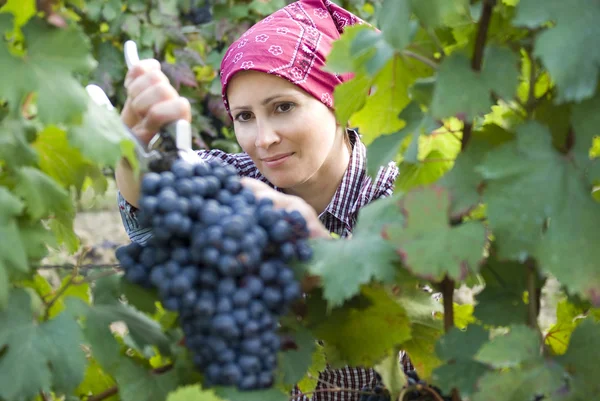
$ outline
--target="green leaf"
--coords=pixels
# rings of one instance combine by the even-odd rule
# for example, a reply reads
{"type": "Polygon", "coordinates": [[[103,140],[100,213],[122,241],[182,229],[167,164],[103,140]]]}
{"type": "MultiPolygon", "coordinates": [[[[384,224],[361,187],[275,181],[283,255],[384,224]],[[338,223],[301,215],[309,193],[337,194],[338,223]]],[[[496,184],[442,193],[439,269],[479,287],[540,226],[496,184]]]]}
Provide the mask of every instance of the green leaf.
{"type": "Polygon", "coordinates": [[[97,164],[115,167],[121,158],[125,157],[137,168],[137,158],[134,151],[134,144],[125,130],[126,129],[116,112],[97,105],[90,100],[86,100],[87,107],[81,125],[72,125],[69,134],[69,141],[71,145],[81,150],[84,157],[97,164]]]}
{"type": "MultiPolygon", "coordinates": [[[[0,59],[4,60],[0,67],[0,92],[8,102],[11,110],[17,110],[25,96],[32,91],[37,93],[38,114],[41,121],[48,124],[74,121],[85,109],[87,96],[82,86],[72,74],[77,73],[88,73],[96,64],[90,56],[88,42],[79,28],[74,24],[67,28],[59,29],[38,18],[32,18],[22,29],[26,44],[26,58],[12,55],[4,42],[0,43],[0,59]]],[[[0,14],[0,32],[10,31],[13,19],[8,14],[0,14]]]]}
{"type": "Polygon", "coordinates": [[[433,379],[436,385],[440,387],[444,394],[449,394],[453,388],[457,388],[462,397],[470,397],[476,389],[477,383],[482,376],[490,370],[486,366],[479,362],[471,360],[461,360],[454,363],[441,366],[437,368],[433,371],[433,379]]]}
{"type": "Polygon", "coordinates": [[[168,397],[166,396],[177,388],[178,383],[175,371],[172,370],[162,374],[158,375],[153,374],[149,371],[135,364],[132,360],[123,358],[116,368],[114,374],[119,390],[120,397],[124,401],[163,401],[168,397]]]}
{"type": "Polygon", "coordinates": [[[4,5],[0,8],[1,12],[10,12],[15,15],[15,25],[18,27],[22,26],[28,20],[35,15],[36,11],[36,2],[33,0],[7,0],[4,5]]]}
{"type": "Polygon", "coordinates": [[[482,71],[478,73],[472,70],[469,59],[462,55],[457,53],[452,54],[444,60],[440,66],[431,106],[431,112],[434,118],[442,118],[456,116],[463,119],[471,120],[480,115],[487,113],[492,105],[491,93],[494,92],[508,100],[516,93],[519,75],[518,65],[519,60],[516,54],[505,48],[491,46],[486,48],[482,71]]]}
{"type": "Polygon", "coordinates": [[[199,385],[195,385],[191,386],[187,386],[179,387],[173,392],[168,394],[166,401],[222,401],[212,390],[202,390],[199,385]]]}
{"type": "Polygon", "coordinates": [[[572,382],[569,388],[582,399],[591,399],[597,396],[600,392],[600,382],[597,380],[599,372],[598,364],[593,362],[598,362],[598,352],[600,344],[600,324],[588,318],[576,327],[572,334],[567,352],[556,360],[572,375],[572,382]]]}
{"type": "Polygon", "coordinates": [[[406,341],[411,337],[408,317],[403,308],[392,299],[383,289],[367,287],[363,287],[362,294],[372,303],[367,308],[355,309],[346,307],[333,309],[330,315],[320,318],[312,330],[315,335],[337,351],[337,357],[351,366],[370,366],[385,356],[389,349],[406,341]]]}
{"type": "Polygon", "coordinates": [[[59,186],[57,182],[36,168],[30,167],[22,167],[17,172],[17,183],[15,187],[15,193],[23,198],[27,206],[27,211],[32,219],[36,220],[50,216],[55,213],[63,213],[72,209],[71,199],[68,192],[63,188],[59,186]]]}
{"type": "Polygon", "coordinates": [[[394,206],[398,201],[400,194],[387,198],[376,200],[360,210],[352,238],[335,240],[324,240],[314,243],[314,254],[313,261],[308,267],[311,274],[320,276],[324,290],[324,295],[330,306],[338,306],[359,292],[361,285],[369,282],[373,279],[385,282],[393,281],[396,275],[395,263],[399,260],[392,246],[381,237],[384,226],[393,222],[402,220],[402,216],[394,206]],[[338,273],[340,264],[345,266],[343,276],[338,273]]]}
{"type": "Polygon", "coordinates": [[[278,372],[281,376],[283,384],[294,385],[304,377],[311,366],[313,358],[313,354],[316,349],[316,340],[307,329],[302,329],[295,332],[294,339],[297,349],[287,350],[279,353],[278,372]]]}
{"type": "Polygon", "coordinates": [[[308,370],[303,378],[299,381],[297,383],[298,388],[304,393],[312,391],[317,387],[319,374],[326,369],[327,365],[326,357],[323,346],[317,345],[315,350],[312,355],[311,364],[308,370]]]}
{"type": "MultiPolygon", "coordinates": [[[[401,365],[398,360],[399,348],[394,348],[390,354],[373,368],[380,374],[383,383],[390,393],[391,395],[391,399],[396,400],[400,393],[407,383],[407,378],[404,372],[401,368],[401,365]]],[[[420,370],[418,374],[421,374],[420,370]]]]}
{"type": "Polygon", "coordinates": [[[500,368],[515,367],[523,363],[532,361],[541,357],[541,343],[539,333],[524,325],[511,326],[509,333],[495,337],[481,347],[475,356],[475,360],[489,365],[495,368],[500,368]]]}
{"type": "Polygon", "coordinates": [[[505,371],[494,371],[486,373],[479,381],[477,385],[479,391],[472,397],[472,401],[514,401],[533,400],[538,395],[542,395],[550,399],[556,399],[551,396],[558,391],[563,386],[564,370],[554,362],[550,361],[544,361],[539,364],[523,369],[517,369],[505,371]]]}
{"type": "Polygon", "coordinates": [[[49,391],[52,384],[59,392],[68,393],[76,388],[82,380],[86,364],[86,359],[81,347],[84,339],[78,324],[70,315],[62,314],[47,322],[37,325],[33,320],[30,298],[26,291],[18,289],[12,292],[8,308],[0,313],[0,348],[7,347],[6,351],[0,358],[0,396],[7,400],[28,399],[34,398],[41,391],[49,391]]]}
{"type": "Polygon", "coordinates": [[[360,58],[355,58],[351,50],[352,44],[359,32],[372,29],[367,24],[356,24],[356,25],[345,27],[344,32],[339,39],[333,42],[332,48],[327,57],[325,70],[332,73],[342,74],[350,72],[359,73],[364,73],[364,67],[361,68],[360,58]],[[354,60],[350,64],[348,60],[354,60]]]}
{"type": "Polygon", "coordinates": [[[83,188],[85,180],[89,177],[95,180],[107,182],[100,169],[82,156],[79,150],[73,147],[68,143],[66,132],[54,126],[49,126],[39,133],[35,141],[32,145],[39,155],[39,164],[40,170],[47,174],[59,183],[65,188],[74,187],[79,194],[83,188]]]}
{"type": "Polygon", "coordinates": [[[32,165],[36,164],[38,160],[38,156],[33,148],[27,143],[26,122],[23,120],[17,120],[10,118],[5,118],[0,124],[0,160],[4,160],[12,168],[24,165],[32,165]]]}
{"type": "Polygon", "coordinates": [[[336,106],[335,111],[337,119],[340,124],[346,125],[353,114],[362,108],[365,104],[372,81],[367,75],[358,75],[350,80],[336,86],[334,90],[334,103],[336,106]]]}
{"type": "Polygon", "coordinates": [[[595,228],[600,224],[600,210],[590,194],[589,184],[568,158],[552,149],[550,134],[546,128],[534,122],[529,122],[517,128],[517,139],[490,152],[479,169],[486,181],[486,190],[484,198],[488,206],[487,212],[490,224],[498,244],[498,257],[523,260],[531,254],[537,258],[542,269],[552,274],[572,292],[576,292],[589,299],[595,304],[600,305],[600,271],[596,266],[600,253],[593,244],[600,239],[600,235],[595,228]],[[514,199],[519,199],[519,208],[514,208],[514,199]],[[572,268],[576,266],[578,274],[573,276],[572,268]],[[555,177],[548,182],[547,176],[555,177]]]}
{"type": "Polygon", "coordinates": [[[408,88],[417,77],[424,74],[423,66],[417,65],[413,59],[404,59],[397,56],[387,62],[387,63],[374,79],[373,90],[367,99],[364,107],[351,117],[351,126],[358,127],[363,137],[363,141],[367,146],[379,135],[395,132],[405,126],[399,116],[401,112],[409,103],[408,88]]]}
{"type": "Polygon", "coordinates": [[[0,242],[0,261],[3,261],[6,268],[22,272],[27,272],[29,268],[27,257],[27,253],[25,249],[26,244],[22,242],[19,228],[15,220],[10,220],[0,224],[0,238],[3,238],[0,242]]]}
{"type": "Polygon", "coordinates": [[[403,265],[414,274],[432,281],[440,281],[446,274],[459,280],[463,279],[471,272],[476,272],[483,257],[483,249],[487,241],[486,228],[479,222],[473,221],[464,223],[457,227],[451,227],[449,221],[449,195],[447,190],[436,187],[428,187],[412,191],[404,196],[401,205],[401,210],[404,215],[404,224],[390,223],[385,229],[385,234],[403,260],[403,265]]]}
{"type": "Polygon", "coordinates": [[[397,50],[402,50],[409,44],[410,38],[410,8],[408,2],[395,0],[385,0],[379,11],[378,25],[382,32],[383,36],[388,43],[397,50]]]}
{"type": "MultiPolygon", "coordinates": [[[[572,153],[581,169],[589,169],[593,164],[597,164],[599,161],[592,161],[590,157],[590,152],[594,139],[600,135],[600,115],[594,111],[599,110],[600,104],[600,91],[593,98],[576,104],[572,105],[572,111],[570,121],[575,133],[575,142],[573,146],[572,153]]],[[[590,180],[598,179],[598,176],[592,176],[590,180]]]]}
{"type": "MultiPolygon", "coordinates": [[[[75,392],[77,394],[82,394],[89,395],[101,393],[116,385],[115,381],[111,376],[104,372],[98,362],[92,358],[90,358],[83,380],[75,392]]],[[[118,394],[104,399],[107,401],[118,401],[118,394]]]]}
{"type": "Polygon", "coordinates": [[[566,352],[572,334],[574,330],[580,323],[584,321],[583,317],[584,311],[579,307],[570,303],[567,299],[563,299],[558,303],[556,311],[556,323],[551,326],[546,333],[545,338],[546,345],[549,346],[553,353],[560,356],[566,352]]]}
{"type": "Polygon", "coordinates": [[[4,261],[0,260],[0,311],[2,311],[6,306],[8,302],[10,289],[10,284],[7,269],[4,265],[4,261]]]}
{"type": "Polygon", "coordinates": [[[474,357],[483,345],[488,341],[489,335],[481,326],[475,325],[470,325],[464,330],[460,330],[456,328],[451,329],[449,332],[440,338],[436,345],[436,353],[443,361],[456,360],[469,360],[474,357]]]}
{"type": "Polygon", "coordinates": [[[358,32],[353,40],[350,49],[354,59],[361,60],[367,72],[370,76],[375,76],[394,58],[395,50],[386,40],[380,31],[370,29],[358,32]]]}
{"type": "Polygon", "coordinates": [[[450,27],[470,22],[469,0],[409,0],[411,8],[420,21],[428,27],[433,28],[444,25],[450,26],[450,27]]]}
{"type": "Polygon", "coordinates": [[[411,326],[411,334],[412,338],[401,345],[402,349],[407,352],[411,359],[413,365],[421,378],[425,379],[430,377],[433,370],[439,366],[442,362],[436,357],[435,350],[435,346],[443,331],[442,327],[434,327],[419,323],[413,323],[411,326]]]}
{"type": "Polygon", "coordinates": [[[47,229],[41,221],[37,221],[33,222],[22,222],[19,228],[19,233],[22,244],[26,244],[25,249],[27,257],[30,261],[39,261],[45,257],[48,253],[48,246],[56,246],[56,240],[51,231],[47,229]]]}
{"type": "Polygon", "coordinates": [[[277,388],[273,388],[266,390],[240,391],[233,387],[215,387],[215,392],[221,399],[229,401],[289,401],[289,394],[285,393],[277,388]]]}
{"type": "Polygon", "coordinates": [[[595,0],[575,0],[567,2],[559,0],[521,0],[517,8],[517,15],[513,21],[513,25],[534,28],[542,26],[546,21],[551,20],[555,22],[554,26],[543,31],[536,35],[533,55],[539,58],[550,73],[558,88],[558,95],[556,99],[559,103],[571,101],[579,101],[593,96],[598,80],[598,66],[600,62],[600,28],[597,23],[600,18],[600,10],[595,0]]]}
{"type": "Polygon", "coordinates": [[[495,326],[508,326],[512,324],[526,322],[528,314],[528,309],[523,296],[527,288],[527,270],[525,266],[519,263],[508,261],[498,261],[494,251],[491,257],[486,260],[486,264],[481,268],[481,274],[485,282],[485,288],[476,297],[476,304],[473,315],[483,324],[495,326]]]}
{"type": "Polygon", "coordinates": [[[6,188],[0,185],[0,222],[4,222],[14,217],[19,216],[22,212],[25,206],[23,202],[6,188]]]}

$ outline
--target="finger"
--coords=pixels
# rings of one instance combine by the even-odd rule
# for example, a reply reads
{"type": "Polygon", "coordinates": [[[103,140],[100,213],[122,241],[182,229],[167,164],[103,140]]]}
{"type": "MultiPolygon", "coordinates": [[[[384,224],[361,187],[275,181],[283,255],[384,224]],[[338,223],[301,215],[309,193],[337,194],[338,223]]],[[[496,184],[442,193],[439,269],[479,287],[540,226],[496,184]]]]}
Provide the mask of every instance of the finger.
{"type": "Polygon", "coordinates": [[[176,99],[180,96],[175,89],[170,84],[164,83],[160,83],[147,88],[137,96],[132,99],[131,106],[137,115],[142,118],[146,117],[150,109],[166,101],[176,99]]]}
{"type": "Polygon", "coordinates": [[[142,120],[141,124],[149,137],[143,139],[149,141],[154,134],[167,124],[182,119],[191,122],[191,107],[189,101],[183,97],[179,97],[158,103],[150,108],[144,119],[142,120]]]}
{"type": "Polygon", "coordinates": [[[127,88],[128,97],[135,98],[147,89],[154,86],[163,84],[170,85],[168,77],[161,71],[156,69],[154,70],[147,71],[132,80],[127,88]]]}
{"type": "Polygon", "coordinates": [[[155,59],[144,59],[135,65],[130,69],[128,71],[125,78],[124,85],[126,87],[136,78],[142,75],[147,72],[154,70],[161,70],[161,66],[159,61],[155,59]]]}

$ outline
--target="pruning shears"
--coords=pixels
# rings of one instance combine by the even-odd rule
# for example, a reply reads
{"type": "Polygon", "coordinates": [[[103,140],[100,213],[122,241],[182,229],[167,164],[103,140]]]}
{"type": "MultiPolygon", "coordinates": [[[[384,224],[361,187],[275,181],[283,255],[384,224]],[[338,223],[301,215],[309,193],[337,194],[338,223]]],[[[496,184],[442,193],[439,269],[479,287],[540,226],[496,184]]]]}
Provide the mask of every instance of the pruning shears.
{"type": "MultiPolygon", "coordinates": [[[[126,130],[134,141],[135,145],[135,151],[140,164],[140,168],[142,172],[153,171],[161,171],[169,169],[169,164],[176,158],[180,158],[193,164],[202,162],[202,160],[191,147],[192,141],[191,126],[189,122],[185,120],[177,120],[166,125],[153,137],[147,145],[143,144],[127,127],[126,130]]],[[[115,109],[103,89],[96,85],[91,84],[86,86],[86,90],[91,98],[97,105],[105,107],[111,110],[115,109]]],[[[136,42],[130,40],[124,43],[124,53],[126,65],[129,69],[140,61],[138,54],[136,42]]]]}

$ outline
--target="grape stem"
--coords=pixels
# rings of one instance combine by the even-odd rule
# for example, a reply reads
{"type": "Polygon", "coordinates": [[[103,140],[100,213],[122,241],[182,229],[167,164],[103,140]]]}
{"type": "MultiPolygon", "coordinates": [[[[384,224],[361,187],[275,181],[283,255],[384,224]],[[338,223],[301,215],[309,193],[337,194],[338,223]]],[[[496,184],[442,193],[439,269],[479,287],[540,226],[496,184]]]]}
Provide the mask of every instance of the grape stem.
{"type": "Polygon", "coordinates": [[[434,61],[418,53],[413,52],[409,50],[404,50],[403,52],[402,50],[402,55],[420,61],[434,70],[438,70],[438,64],[434,61]]]}

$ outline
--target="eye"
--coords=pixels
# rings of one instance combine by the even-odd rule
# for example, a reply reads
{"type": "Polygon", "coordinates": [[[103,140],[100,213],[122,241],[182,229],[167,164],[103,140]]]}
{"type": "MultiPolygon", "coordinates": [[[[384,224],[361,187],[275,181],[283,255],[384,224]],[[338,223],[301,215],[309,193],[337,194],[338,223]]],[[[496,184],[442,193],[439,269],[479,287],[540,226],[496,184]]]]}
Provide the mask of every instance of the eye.
{"type": "Polygon", "coordinates": [[[277,112],[284,113],[291,111],[295,106],[295,104],[290,102],[284,102],[286,103],[281,103],[277,105],[276,110],[277,112]]]}
{"type": "Polygon", "coordinates": [[[235,116],[235,120],[240,122],[244,122],[249,121],[252,117],[252,113],[248,111],[242,111],[235,116]]]}

